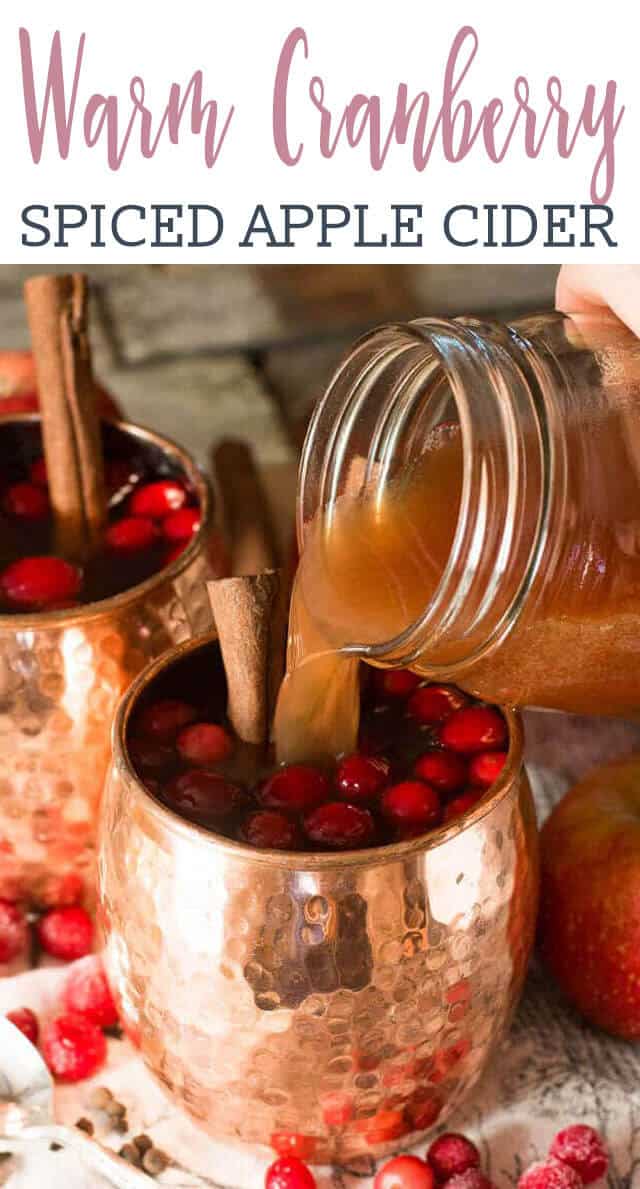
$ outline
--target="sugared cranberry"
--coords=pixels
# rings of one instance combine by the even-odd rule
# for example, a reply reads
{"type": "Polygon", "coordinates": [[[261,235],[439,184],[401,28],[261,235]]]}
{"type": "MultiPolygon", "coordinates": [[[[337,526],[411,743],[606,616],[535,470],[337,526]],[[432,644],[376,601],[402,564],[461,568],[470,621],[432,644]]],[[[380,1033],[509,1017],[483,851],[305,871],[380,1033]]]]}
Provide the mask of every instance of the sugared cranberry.
{"type": "Polygon", "coordinates": [[[305,765],[288,765],[279,769],[259,785],[258,798],[264,807],[293,812],[301,812],[314,808],[329,796],[330,785],[326,776],[316,768],[305,765]]]}
{"type": "Polygon", "coordinates": [[[129,554],[139,552],[149,548],[153,545],[156,538],[156,530],[153,522],[147,518],[131,516],[123,518],[109,525],[105,534],[105,543],[107,548],[113,552],[129,554]]]}
{"type": "Polygon", "coordinates": [[[43,950],[50,955],[68,961],[83,957],[90,953],[93,943],[94,928],[92,919],[83,908],[75,906],[50,910],[41,917],[37,925],[38,937],[43,950]]]}
{"type": "Polygon", "coordinates": [[[157,740],[170,741],[180,729],[196,719],[197,711],[191,704],[175,699],[164,699],[147,706],[142,712],[138,721],[139,730],[157,740]]]}
{"type": "Polygon", "coordinates": [[[489,1178],[477,1168],[470,1168],[466,1172],[458,1174],[448,1179],[446,1183],[446,1189],[495,1189],[495,1187],[489,1178]]]}
{"type": "Polygon", "coordinates": [[[471,790],[461,794],[449,802],[444,809],[443,822],[448,823],[456,818],[469,811],[477,802],[481,794],[476,790],[471,790]]]}
{"type": "Polygon", "coordinates": [[[241,840],[256,848],[280,850],[297,850],[300,842],[299,832],[295,824],[285,814],[270,810],[259,810],[249,815],[242,824],[239,833],[241,840]]]}
{"type": "Polygon", "coordinates": [[[267,1170],[265,1177],[265,1189],[316,1189],[316,1181],[311,1171],[302,1160],[294,1156],[284,1156],[275,1161],[267,1170]]]}
{"type": "Polygon", "coordinates": [[[181,542],[188,541],[197,531],[200,526],[201,516],[199,509],[190,507],[184,507],[171,514],[163,521],[162,530],[164,537],[171,542],[181,542]]]}
{"type": "Polygon", "coordinates": [[[26,520],[39,520],[46,519],[50,512],[50,505],[47,492],[40,486],[27,482],[19,482],[9,487],[3,501],[5,510],[9,515],[26,520]]]}
{"type": "Polygon", "coordinates": [[[571,1167],[578,1175],[584,1185],[600,1179],[606,1173],[609,1161],[608,1152],[599,1133],[587,1124],[575,1124],[560,1131],[552,1142],[549,1152],[550,1156],[571,1167]]]}
{"type": "Polygon", "coordinates": [[[452,1132],[442,1134],[432,1142],[427,1152],[427,1161],[433,1170],[438,1181],[446,1181],[451,1177],[464,1173],[470,1169],[479,1167],[480,1159],[478,1149],[467,1137],[461,1134],[452,1132]]]}
{"type": "Polygon", "coordinates": [[[99,957],[90,955],[72,967],[63,991],[63,1002],[67,1011],[77,1013],[102,1028],[114,1027],[118,1021],[118,1015],[102,963],[99,957]]]}
{"type": "Polygon", "coordinates": [[[29,933],[26,916],[18,906],[6,900],[0,900],[0,963],[8,963],[23,953],[27,946],[29,933]]]}
{"type": "Polygon", "coordinates": [[[407,707],[409,715],[422,725],[434,726],[444,722],[448,719],[457,711],[466,706],[468,699],[461,691],[452,686],[432,684],[420,687],[412,694],[407,707]]]}
{"type": "Polygon", "coordinates": [[[34,1012],[29,1007],[23,1007],[18,1009],[8,1012],[6,1018],[18,1028],[23,1034],[33,1045],[37,1045],[39,1029],[38,1020],[34,1012]]]}
{"type": "Polygon", "coordinates": [[[462,757],[452,752],[434,749],[426,752],[417,759],[414,765],[415,775],[442,793],[450,793],[458,790],[466,783],[467,775],[467,766],[462,757]]]}
{"type": "Polygon", "coordinates": [[[334,850],[356,849],[372,843],[375,835],[375,828],[373,818],[367,809],[342,802],[329,802],[318,807],[306,815],[304,821],[305,832],[310,841],[317,846],[334,850]]]}
{"type": "Polygon", "coordinates": [[[176,811],[193,821],[213,821],[223,819],[241,806],[245,798],[244,790],[239,786],[206,769],[195,768],[181,774],[170,785],[169,802],[176,811]]]}
{"type": "Polygon", "coordinates": [[[518,1189],[581,1189],[582,1182],[577,1172],[567,1164],[551,1157],[544,1161],[539,1161],[533,1164],[523,1173],[518,1182],[518,1189]]]}
{"type": "Polygon", "coordinates": [[[507,759],[507,752],[503,751],[479,752],[471,758],[469,765],[469,779],[471,784],[480,788],[486,789],[490,787],[496,782],[502,771],[507,759]]]}
{"type": "Polygon", "coordinates": [[[373,1189],[434,1189],[435,1181],[434,1173],[427,1163],[414,1155],[402,1155],[393,1158],[383,1165],[376,1174],[373,1184],[373,1189]]]}
{"type": "Polygon", "coordinates": [[[418,675],[406,669],[398,669],[396,670],[376,670],[374,676],[374,687],[379,697],[384,700],[389,699],[398,699],[407,698],[419,686],[421,679],[418,675]]]}
{"type": "Polygon", "coordinates": [[[5,600],[15,607],[27,610],[51,607],[74,599],[79,592],[81,583],[81,573],[76,567],[62,559],[52,556],[26,557],[12,563],[5,569],[0,578],[0,591],[5,600]]]}
{"type": "Polygon", "coordinates": [[[383,793],[380,804],[382,814],[394,827],[416,827],[427,829],[437,824],[441,815],[441,807],[438,795],[433,788],[420,780],[401,782],[389,788],[383,793]]]}
{"type": "Polygon", "coordinates": [[[507,740],[507,727],[502,715],[494,708],[476,705],[463,708],[455,713],[440,729],[440,739],[443,745],[463,754],[471,754],[485,750],[503,748],[507,740]]]}
{"type": "Polygon", "coordinates": [[[31,464],[29,471],[29,476],[32,483],[40,487],[48,487],[48,478],[46,465],[46,461],[44,457],[40,457],[31,464]]]}
{"type": "Polygon", "coordinates": [[[181,757],[187,762],[203,766],[219,763],[229,758],[233,751],[234,745],[232,737],[223,727],[217,724],[201,722],[188,725],[180,731],[176,741],[176,747],[181,757]]]}
{"type": "Polygon", "coordinates": [[[388,779],[390,771],[390,763],[382,757],[366,756],[357,753],[345,757],[341,760],[337,769],[336,780],[337,789],[344,799],[355,802],[371,799],[383,788],[388,779]]]}
{"type": "Polygon", "coordinates": [[[175,480],[165,479],[142,485],[133,492],[130,502],[130,511],[132,515],[146,517],[153,519],[164,519],[170,514],[180,509],[186,504],[187,494],[183,486],[175,480]]]}
{"type": "Polygon", "coordinates": [[[42,1045],[43,1056],[53,1076],[61,1082],[76,1082],[92,1076],[104,1063],[106,1056],[106,1042],[103,1033],[99,1027],[88,1019],[75,1013],[69,1013],[54,1018],[44,1029],[42,1045]]]}

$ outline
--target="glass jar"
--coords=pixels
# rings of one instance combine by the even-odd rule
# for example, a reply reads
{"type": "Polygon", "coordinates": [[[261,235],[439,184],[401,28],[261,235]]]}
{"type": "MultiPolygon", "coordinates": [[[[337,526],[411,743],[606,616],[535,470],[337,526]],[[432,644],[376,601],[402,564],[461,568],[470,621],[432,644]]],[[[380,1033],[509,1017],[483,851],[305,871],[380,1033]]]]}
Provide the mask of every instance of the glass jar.
{"type": "Polygon", "coordinates": [[[503,324],[464,318],[448,321],[428,319],[380,328],[358,341],[340,368],[312,418],[303,453],[299,486],[298,533],[303,556],[297,596],[325,644],[383,666],[409,666],[431,679],[452,679],[486,700],[588,713],[632,714],[640,705],[640,342],[615,320],[548,313],[503,324]]]}

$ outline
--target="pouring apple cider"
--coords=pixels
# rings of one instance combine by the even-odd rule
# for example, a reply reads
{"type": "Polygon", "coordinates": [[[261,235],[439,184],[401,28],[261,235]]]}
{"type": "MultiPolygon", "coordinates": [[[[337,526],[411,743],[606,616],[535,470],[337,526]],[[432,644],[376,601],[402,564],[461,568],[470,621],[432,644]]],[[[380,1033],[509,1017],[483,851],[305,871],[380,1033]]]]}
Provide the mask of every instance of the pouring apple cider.
{"type": "Polygon", "coordinates": [[[354,346],[315,413],[306,441],[300,476],[299,527],[302,554],[292,602],[287,671],[276,715],[276,746],[281,760],[334,755],[354,749],[358,725],[357,658],[387,667],[409,667],[429,679],[454,681],[487,701],[554,708],[581,713],[635,714],[640,700],[640,346],[629,330],[603,316],[546,314],[504,325],[473,320],[426,320],[378,329],[354,346]]]}

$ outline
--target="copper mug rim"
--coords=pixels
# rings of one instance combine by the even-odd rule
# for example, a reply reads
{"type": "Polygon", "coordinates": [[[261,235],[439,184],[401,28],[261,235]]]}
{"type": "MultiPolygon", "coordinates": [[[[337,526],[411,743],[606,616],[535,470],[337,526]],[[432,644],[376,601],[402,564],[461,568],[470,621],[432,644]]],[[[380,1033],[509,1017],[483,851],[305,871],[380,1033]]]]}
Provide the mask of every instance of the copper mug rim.
{"type": "Polygon", "coordinates": [[[507,760],[489,796],[485,796],[468,812],[462,825],[455,823],[442,825],[426,834],[400,842],[348,852],[310,852],[258,849],[222,836],[183,818],[155,797],[135,772],[126,744],[127,729],[138,698],[160,674],[190,652],[214,643],[217,638],[216,631],[211,631],[174,647],[152,662],[135,678],[120,701],[112,725],[112,761],[129,794],[144,806],[145,810],[176,835],[190,838],[199,844],[238,858],[282,868],[309,871],[382,865],[412,857],[421,852],[428,853],[474,825],[494,809],[510,792],[522,769],[524,742],[521,716],[515,707],[502,707],[509,729],[509,746],[507,760]]]}
{"type": "MultiPolygon", "coordinates": [[[[147,427],[123,418],[105,417],[100,419],[140,440],[158,447],[164,453],[174,457],[195,488],[198,497],[201,515],[199,528],[181,554],[170,563],[142,582],[106,599],[94,601],[64,610],[10,614],[0,614],[0,632],[47,628],[68,627],[112,614],[139,600],[159,586],[178,577],[192,562],[213,525],[213,505],[211,485],[207,477],[189,453],[172,439],[147,427]]],[[[41,423],[41,414],[34,412],[0,414],[0,428],[6,423],[41,423]]]]}

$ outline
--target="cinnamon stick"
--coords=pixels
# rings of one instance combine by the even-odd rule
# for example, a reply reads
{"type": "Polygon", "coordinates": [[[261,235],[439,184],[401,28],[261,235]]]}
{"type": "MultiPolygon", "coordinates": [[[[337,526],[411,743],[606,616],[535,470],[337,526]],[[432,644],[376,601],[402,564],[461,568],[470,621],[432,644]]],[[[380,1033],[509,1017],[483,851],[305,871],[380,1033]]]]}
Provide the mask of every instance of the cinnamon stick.
{"type": "Polygon", "coordinates": [[[222,504],[230,548],[231,573],[235,575],[254,575],[273,568],[277,565],[277,552],[273,529],[269,516],[266,495],[251,450],[245,442],[237,439],[223,439],[213,451],[213,468],[222,504]]]}
{"type": "Polygon", "coordinates": [[[57,547],[67,556],[82,560],[100,543],[106,515],[100,424],[96,408],[87,325],[88,278],[81,274],[35,276],[25,282],[24,293],[35,361],[42,418],[43,441],[52,507],[55,519],[57,547]]]}
{"type": "Polygon", "coordinates": [[[246,575],[209,581],[207,589],[218,634],[228,687],[228,715],[237,735],[246,742],[258,745],[268,744],[275,703],[284,672],[288,603],[288,585],[281,570],[268,570],[255,575],[246,575]]]}

